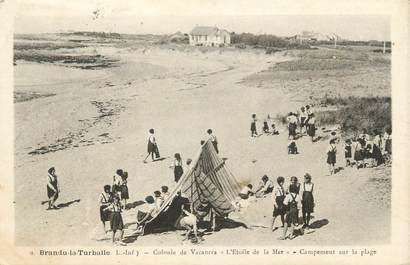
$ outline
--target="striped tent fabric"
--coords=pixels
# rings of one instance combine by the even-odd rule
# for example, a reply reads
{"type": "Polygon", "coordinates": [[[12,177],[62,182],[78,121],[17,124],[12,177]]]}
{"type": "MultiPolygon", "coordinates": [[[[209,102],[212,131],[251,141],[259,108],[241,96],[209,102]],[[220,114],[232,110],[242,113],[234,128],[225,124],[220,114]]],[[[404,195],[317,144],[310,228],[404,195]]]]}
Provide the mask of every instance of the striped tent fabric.
{"type": "Polygon", "coordinates": [[[146,223],[149,226],[157,226],[158,219],[166,219],[167,212],[180,192],[182,196],[188,199],[195,210],[201,203],[209,202],[218,215],[225,216],[234,211],[234,207],[232,203],[239,193],[240,186],[236,179],[226,166],[225,161],[218,156],[213,146],[212,142],[209,140],[201,146],[200,151],[193,161],[190,169],[185,172],[168,198],[163,204],[157,213],[154,214],[152,219],[146,223]]]}

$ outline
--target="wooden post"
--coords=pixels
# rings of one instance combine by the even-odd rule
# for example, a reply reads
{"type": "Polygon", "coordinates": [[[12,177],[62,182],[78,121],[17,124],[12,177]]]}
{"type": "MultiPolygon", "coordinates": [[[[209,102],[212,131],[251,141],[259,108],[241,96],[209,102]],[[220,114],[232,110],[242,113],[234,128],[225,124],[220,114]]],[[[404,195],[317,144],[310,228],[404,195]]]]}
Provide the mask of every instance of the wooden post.
{"type": "Polygon", "coordinates": [[[334,47],[336,50],[337,42],[337,38],[338,37],[334,36],[334,47]]]}
{"type": "Polygon", "coordinates": [[[386,41],[383,41],[383,54],[385,54],[386,50],[386,41]]]}

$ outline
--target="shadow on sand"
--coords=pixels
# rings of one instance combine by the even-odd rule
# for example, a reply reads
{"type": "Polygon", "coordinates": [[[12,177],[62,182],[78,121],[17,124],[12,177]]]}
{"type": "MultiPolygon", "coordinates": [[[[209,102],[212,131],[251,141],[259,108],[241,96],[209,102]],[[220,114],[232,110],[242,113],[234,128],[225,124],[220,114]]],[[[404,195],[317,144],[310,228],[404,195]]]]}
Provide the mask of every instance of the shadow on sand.
{"type": "Polygon", "coordinates": [[[322,220],[317,220],[310,224],[310,228],[315,229],[319,229],[324,226],[328,224],[330,222],[326,219],[320,219],[322,220]]]}
{"type": "Polygon", "coordinates": [[[77,199],[69,202],[63,203],[61,203],[56,206],[59,208],[63,208],[68,207],[72,204],[75,203],[79,203],[80,201],[80,199],[77,199]]]}

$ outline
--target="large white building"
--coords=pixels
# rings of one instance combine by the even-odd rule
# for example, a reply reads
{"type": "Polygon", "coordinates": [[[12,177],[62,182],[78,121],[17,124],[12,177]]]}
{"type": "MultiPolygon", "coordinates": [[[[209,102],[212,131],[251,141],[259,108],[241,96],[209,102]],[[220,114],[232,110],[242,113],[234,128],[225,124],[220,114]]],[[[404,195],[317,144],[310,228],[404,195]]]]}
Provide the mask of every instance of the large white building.
{"type": "Polygon", "coordinates": [[[218,47],[230,45],[231,41],[230,34],[227,30],[216,28],[218,27],[197,26],[190,32],[189,37],[189,44],[195,46],[214,46],[218,47]]]}

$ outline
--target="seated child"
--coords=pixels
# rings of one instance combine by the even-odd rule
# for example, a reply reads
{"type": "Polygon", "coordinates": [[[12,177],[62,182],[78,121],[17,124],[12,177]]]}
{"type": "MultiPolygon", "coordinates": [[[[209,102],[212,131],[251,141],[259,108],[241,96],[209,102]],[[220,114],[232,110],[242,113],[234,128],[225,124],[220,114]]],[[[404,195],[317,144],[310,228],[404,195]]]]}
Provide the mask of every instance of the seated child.
{"type": "Polygon", "coordinates": [[[155,207],[157,211],[160,209],[164,201],[161,195],[161,192],[159,191],[154,191],[155,203],[155,207]]]}
{"type": "Polygon", "coordinates": [[[170,195],[170,193],[168,191],[168,186],[162,186],[161,189],[161,194],[162,192],[161,197],[163,202],[167,200],[170,195]]]}
{"type": "Polygon", "coordinates": [[[256,197],[264,197],[264,195],[265,195],[272,192],[273,190],[274,185],[272,181],[269,179],[267,175],[264,175],[261,180],[257,189],[255,193],[256,197]]]}
{"type": "Polygon", "coordinates": [[[252,190],[253,187],[252,184],[249,184],[246,186],[240,191],[239,196],[242,199],[248,199],[250,195],[251,196],[255,194],[254,193],[252,190]]]}
{"type": "Polygon", "coordinates": [[[276,128],[275,123],[272,122],[271,126],[272,128],[272,135],[279,135],[279,132],[276,128]]]}
{"type": "Polygon", "coordinates": [[[290,141],[288,145],[288,154],[298,154],[298,151],[296,143],[293,136],[291,136],[290,139],[290,141]]]}
{"type": "Polygon", "coordinates": [[[147,202],[141,206],[138,210],[137,215],[137,222],[139,226],[143,226],[145,223],[147,221],[151,219],[156,209],[155,202],[154,198],[152,196],[148,196],[145,198],[145,202],[147,202]]]}

